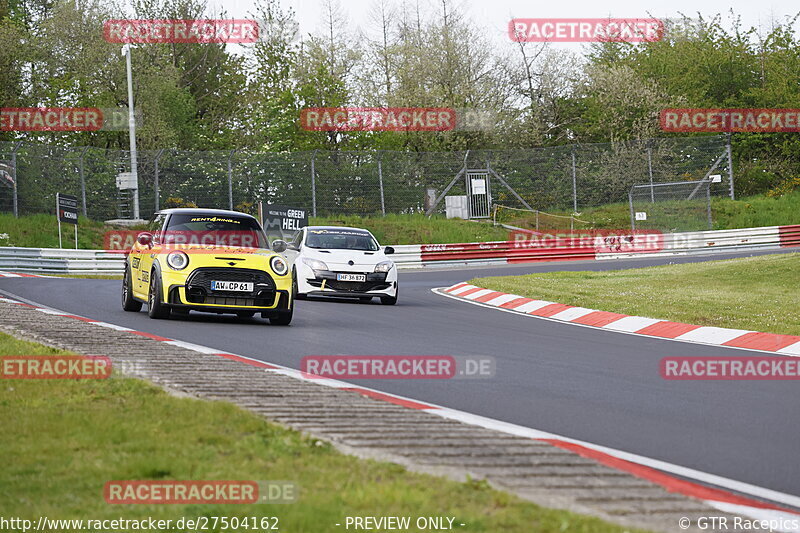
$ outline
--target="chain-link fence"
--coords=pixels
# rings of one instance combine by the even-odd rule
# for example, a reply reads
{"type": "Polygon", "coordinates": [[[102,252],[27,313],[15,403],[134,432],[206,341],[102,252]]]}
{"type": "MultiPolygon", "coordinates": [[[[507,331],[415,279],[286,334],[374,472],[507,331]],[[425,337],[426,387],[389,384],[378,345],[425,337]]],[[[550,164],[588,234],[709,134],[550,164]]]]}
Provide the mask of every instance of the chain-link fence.
{"type": "MultiPolygon", "coordinates": [[[[456,179],[459,174],[474,169],[490,173],[492,203],[562,213],[613,203],[627,203],[630,188],[634,183],[701,180],[713,166],[728,177],[722,186],[732,191],[732,177],[727,167],[725,135],[684,138],[664,138],[641,141],[510,150],[475,150],[459,152],[315,151],[289,153],[260,153],[241,151],[184,151],[168,149],[138,152],[140,214],[144,219],[160,208],[179,205],[250,210],[256,201],[307,208],[314,215],[349,214],[423,213],[431,207],[425,198],[466,194],[465,179],[456,179]]],[[[78,196],[83,215],[99,220],[132,217],[130,191],[116,189],[116,175],[129,169],[129,151],[84,147],[62,147],[23,143],[0,142],[0,211],[22,214],[53,211],[56,192],[78,196]]],[[[440,202],[433,211],[442,212],[445,202],[440,202]]]]}
{"type": "Polygon", "coordinates": [[[713,182],[710,178],[697,181],[690,181],[633,185],[629,193],[632,230],[644,230],[651,229],[670,232],[677,232],[711,230],[713,226],[711,203],[713,182]]]}

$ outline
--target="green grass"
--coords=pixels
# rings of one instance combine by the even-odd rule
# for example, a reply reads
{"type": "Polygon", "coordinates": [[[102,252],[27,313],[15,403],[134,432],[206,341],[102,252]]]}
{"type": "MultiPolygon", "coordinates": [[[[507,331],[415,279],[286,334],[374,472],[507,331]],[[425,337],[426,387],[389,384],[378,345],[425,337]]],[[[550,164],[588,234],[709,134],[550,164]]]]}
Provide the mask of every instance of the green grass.
{"type": "MultiPolygon", "coordinates": [[[[474,222],[458,219],[447,219],[442,216],[427,217],[421,214],[413,215],[389,215],[383,217],[338,216],[312,218],[310,223],[314,225],[343,225],[367,228],[372,231],[382,244],[416,244],[470,242],[500,240],[506,240],[508,231],[495,227],[486,222],[474,222]]],[[[16,218],[11,214],[0,214],[0,246],[10,246],[51,248],[58,247],[58,229],[54,215],[43,214],[27,215],[16,218]]],[[[112,228],[101,223],[80,217],[78,228],[78,247],[100,249],[104,247],[103,238],[104,233],[112,228]]],[[[71,249],[74,245],[74,231],[71,226],[62,224],[63,247],[71,249]]]]}
{"type": "MultiPolygon", "coordinates": [[[[55,215],[49,214],[40,214],[26,215],[15,218],[12,214],[0,213],[0,246],[32,247],[41,248],[57,248],[59,244],[58,227],[55,215]]],[[[103,223],[94,221],[81,216],[78,225],[78,248],[103,248],[103,233],[108,229],[103,223]]],[[[62,247],[67,248],[74,248],[74,229],[72,224],[62,224],[62,247]]]]}
{"type": "MultiPolygon", "coordinates": [[[[206,516],[246,517],[279,516],[280,531],[299,532],[342,531],[336,525],[347,516],[454,516],[464,532],[621,532],[625,529],[592,518],[540,507],[507,494],[489,489],[485,482],[460,483],[406,471],[401,466],[344,456],[325,443],[268,422],[228,403],[174,397],[144,381],[118,377],[106,380],[0,380],[0,447],[3,451],[3,467],[0,471],[0,499],[5,517],[74,519],[140,518],[173,519],[206,516]],[[299,487],[298,503],[278,505],[108,505],[102,498],[105,481],[143,479],[275,480],[292,481],[299,487]]],[[[51,355],[59,351],[0,334],[0,355],[51,355]]]]}
{"type": "MultiPolygon", "coordinates": [[[[368,217],[339,215],[326,217],[312,217],[310,223],[314,225],[345,225],[365,228],[373,232],[381,243],[394,245],[497,241],[509,239],[508,231],[485,222],[476,222],[457,219],[448,219],[440,215],[429,217],[419,214],[390,214],[385,217],[375,216],[368,217]]],[[[777,198],[757,196],[734,201],[718,198],[712,200],[714,229],[728,229],[791,224],[800,224],[800,189],[777,198]]],[[[0,246],[12,246],[49,248],[58,246],[58,232],[55,216],[46,214],[28,215],[17,218],[10,214],[0,214],[0,246]]],[[[630,228],[629,206],[626,202],[582,209],[578,218],[590,224],[577,224],[576,229],[594,228],[603,229],[630,228]]],[[[103,248],[103,234],[112,227],[81,217],[78,228],[78,248],[103,248]]],[[[524,212],[504,211],[499,222],[527,228],[535,228],[535,216],[524,212]]],[[[569,220],[548,218],[542,214],[542,229],[569,229],[569,220]]],[[[73,245],[73,227],[62,225],[63,246],[70,249],[73,245]]],[[[568,215],[571,213],[552,211],[557,215],[568,215]]],[[[675,227],[679,231],[686,228],[675,227]]]]}
{"type": "Polygon", "coordinates": [[[401,245],[406,244],[455,243],[507,240],[509,232],[503,228],[493,227],[489,222],[475,222],[459,219],[448,219],[443,216],[428,217],[422,214],[404,215],[391,214],[384,217],[336,216],[311,218],[310,225],[333,225],[358,227],[367,229],[372,232],[381,244],[401,245]]]}
{"type": "MultiPolygon", "coordinates": [[[[734,200],[719,198],[712,198],[712,210],[713,230],[796,224],[800,224],[800,189],[796,191],[774,198],[761,195],[734,200]]],[[[629,203],[617,203],[595,207],[579,208],[580,214],[576,217],[590,224],[579,224],[576,229],[591,227],[602,229],[612,229],[631,228],[629,203]]],[[[684,211],[684,217],[676,217],[676,225],[683,223],[686,217],[696,221],[697,229],[707,229],[703,222],[705,214],[703,206],[699,213],[695,205],[683,204],[677,201],[674,205],[677,212],[684,211]]],[[[535,216],[529,213],[506,211],[500,221],[508,224],[526,228],[535,228],[535,216]]],[[[539,226],[546,229],[569,229],[569,220],[550,219],[542,215],[539,226]]],[[[552,211],[557,215],[569,215],[569,212],[552,211]]],[[[666,231],[671,228],[658,228],[666,231]]]]}
{"type": "Polygon", "coordinates": [[[702,325],[734,328],[776,333],[800,335],[800,317],[797,313],[797,296],[800,292],[800,254],[794,253],[691,264],[671,265],[636,269],[600,272],[560,272],[519,276],[476,278],[469,282],[478,286],[524,296],[594,309],[702,325]]]}

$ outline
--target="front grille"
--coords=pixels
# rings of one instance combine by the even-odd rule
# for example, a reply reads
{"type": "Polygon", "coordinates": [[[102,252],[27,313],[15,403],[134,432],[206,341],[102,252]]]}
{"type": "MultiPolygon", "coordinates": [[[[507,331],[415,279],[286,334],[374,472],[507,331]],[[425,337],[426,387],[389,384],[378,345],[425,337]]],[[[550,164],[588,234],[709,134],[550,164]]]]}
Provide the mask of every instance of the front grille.
{"type": "Polygon", "coordinates": [[[196,269],[187,279],[186,288],[187,299],[191,302],[197,303],[224,305],[271,306],[275,300],[276,286],[271,276],[263,271],[253,269],[204,267],[196,269]],[[253,293],[246,293],[239,291],[229,291],[211,290],[211,281],[253,282],[254,288],[253,293]]]}
{"type": "MultiPolygon", "coordinates": [[[[390,287],[392,285],[385,281],[386,273],[365,273],[367,279],[365,282],[339,281],[335,280],[337,272],[326,272],[322,275],[325,280],[325,287],[334,290],[342,292],[366,292],[376,290],[382,290],[390,287]]],[[[322,278],[317,279],[308,280],[309,284],[315,287],[322,287],[322,278]]]]}
{"type": "Polygon", "coordinates": [[[222,305],[245,306],[253,306],[260,305],[255,303],[258,300],[251,298],[225,298],[221,297],[209,296],[210,297],[205,297],[202,303],[212,305],[222,305]]]}

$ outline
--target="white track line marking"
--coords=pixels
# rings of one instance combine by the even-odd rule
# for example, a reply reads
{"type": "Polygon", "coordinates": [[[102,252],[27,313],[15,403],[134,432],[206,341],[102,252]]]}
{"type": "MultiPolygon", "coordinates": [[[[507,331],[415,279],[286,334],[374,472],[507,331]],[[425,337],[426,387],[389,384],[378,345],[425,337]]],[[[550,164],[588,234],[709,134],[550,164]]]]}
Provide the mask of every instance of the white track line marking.
{"type": "Polygon", "coordinates": [[[37,308],[36,310],[43,313],[53,315],[54,315],[64,316],[68,314],[59,311],[56,311],[51,309],[43,308],[37,308]]]}
{"type": "Polygon", "coordinates": [[[187,349],[207,354],[215,354],[224,352],[224,350],[220,350],[196,344],[178,340],[173,340],[169,341],[164,341],[165,344],[169,344],[177,347],[181,347],[187,349]]]}
{"type": "Polygon", "coordinates": [[[99,321],[97,322],[92,322],[91,324],[103,327],[120,331],[134,331],[133,329],[105,322],[101,322],[99,321]]]}

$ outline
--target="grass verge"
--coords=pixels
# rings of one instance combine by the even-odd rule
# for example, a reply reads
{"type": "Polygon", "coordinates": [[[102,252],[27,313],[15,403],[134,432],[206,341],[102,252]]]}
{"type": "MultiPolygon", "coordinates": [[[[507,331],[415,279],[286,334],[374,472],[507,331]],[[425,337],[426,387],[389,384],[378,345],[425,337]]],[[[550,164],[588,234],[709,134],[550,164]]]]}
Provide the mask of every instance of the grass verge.
{"type": "MultiPolygon", "coordinates": [[[[58,229],[56,218],[54,214],[42,214],[24,215],[17,218],[7,213],[0,213],[0,246],[30,247],[41,248],[57,248],[59,244],[58,229]]],[[[98,249],[103,247],[103,236],[106,229],[110,229],[102,223],[80,216],[78,226],[78,248],[93,248],[98,249]]],[[[75,248],[74,229],[71,224],[62,224],[62,247],[67,248],[75,248]]]]}
{"type": "MultiPolygon", "coordinates": [[[[341,216],[323,217],[315,217],[309,222],[313,225],[330,225],[362,227],[371,230],[382,244],[421,244],[467,242],[506,240],[508,232],[502,228],[494,227],[488,223],[473,222],[459,219],[448,219],[442,216],[427,217],[421,214],[411,215],[388,215],[384,217],[341,216]]],[[[43,214],[27,215],[16,218],[11,214],[0,214],[0,246],[8,246],[50,248],[58,247],[58,231],[54,215],[43,214]]],[[[104,244],[103,237],[105,232],[113,228],[80,216],[78,228],[78,248],[102,249],[104,244]]],[[[69,225],[62,225],[62,245],[66,248],[74,247],[73,228],[69,225]]]]}
{"type": "Polygon", "coordinates": [[[792,253],[727,260],[601,272],[559,272],[518,276],[475,278],[470,283],[489,289],[576,306],[701,325],[724,327],[785,334],[800,335],[800,318],[797,314],[797,295],[800,291],[800,253],[792,253]]]}
{"type": "MultiPolygon", "coordinates": [[[[800,224],[800,189],[776,198],[760,195],[734,200],[723,198],[713,198],[711,203],[713,226],[714,230],[800,224]]],[[[630,229],[630,205],[626,202],[584,208],[580,208],[580,214],[576,217],[588,224],[578,223],[574,229],[585,229],[591,227],[599,229],[630,229]]],[[[671,220],[678,225],[683,224],[691,224],[690,230],[705,230],[704,219],[705,208],[701,206],[699,210],[697,205],[679,202],[659,205],[664,211],[670,211],[671,220]]],[[[501,210],[502,216],[500,222],[524,228],[536,228],[536,215],[520,211],[501,210]]],[[[570,229],[570,220],[540,215],[540,221],[542,229],[570,229]]],[[[686,231],[688,228],[659,228],[665,231],[686,231]]],[[[554,215],[568,216],[569,212],[552,211],[554,215]]],[[[651,220],[655,214],[650,213],[651,220]]]]}
{"type": "MultiPolygon", "coordinates": [[[[40,515],[55,519],[177,518],[278,516],[280,531],[315,532],[339,531],[343,528],[334,526],[348,516],[452,516],[465,532],[620,532],[624,529],[593,518],[539,507],[488,487],[484,482],[459,483],[408,472],[399,466],[344,456],[328,445],[266,421],[228,403],[174,397],[140,380],[116,377],[108,380],[37,380],[0,381],[0,445],[5,461],[0,473],[0,495],[4,515],[36,520],[40,515]],[[103,499],[103,486],[107,480],[140,480],[144,479],[293,480],[300,488],[298,503],[281,505],[108,505],[103,499]]],[[[0,333],[0,355],[47,355],[65,353],[0,333]]]]}
{"type": "Polygon", "coordinates": [[[442,216],[428,217],[422,214],[404,215],[391,214],[383,217],[339,216],[311,218],[310,225],[332,225],[365,228],[372,232],[381,244],[401,245],[410,244],[453,243],[496,241],[508,239],[508,231],[502,228],[493,226],[487,222],[475,222],[459,219],[448,219],[442,216]]]}

